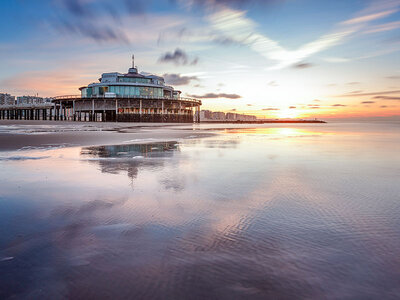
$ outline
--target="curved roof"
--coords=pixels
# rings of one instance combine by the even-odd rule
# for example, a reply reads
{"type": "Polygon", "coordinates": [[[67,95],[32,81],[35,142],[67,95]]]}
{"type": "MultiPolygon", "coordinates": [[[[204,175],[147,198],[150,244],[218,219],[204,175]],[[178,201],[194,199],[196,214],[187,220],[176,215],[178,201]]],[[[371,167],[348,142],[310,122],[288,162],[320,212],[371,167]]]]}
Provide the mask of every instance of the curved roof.
{"type": "Polygon", "coordinates": [[[123,77],[138,78],[144,78],[146,77],[142,75],[137,73],[127,73],[122,76],[123,77]]]}

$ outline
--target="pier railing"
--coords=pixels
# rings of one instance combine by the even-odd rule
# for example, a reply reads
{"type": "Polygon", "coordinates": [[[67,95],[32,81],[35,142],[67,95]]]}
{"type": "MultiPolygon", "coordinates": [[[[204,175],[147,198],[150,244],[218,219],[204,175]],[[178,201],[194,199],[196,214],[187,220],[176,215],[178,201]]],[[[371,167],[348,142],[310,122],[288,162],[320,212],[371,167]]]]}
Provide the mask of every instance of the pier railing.
{"type": "Polygon", "coordinates": [[[42,103],[30,103],[12,104],[4,104],[0,105],[0,110],[11,109],[17,108],[20,109],[36,109],[53,107],[54,105],[53,103],[49,102],[46,102],[42,103]]]}
{"type": "Polygon", "coordinates": [[[166,97],[144,96],[131,95],[117,96],[111,96],[113,97],[103,95],[101,96],[83,97],[80,95],[65,95],[63,96],[59,96],[53,97],[53,100],[60,100],[77,99],[81,100],[102,99],[106,99],[110,100],[115,99],[141,99],[162,100],[170,100],[191,102],[199,104],[201,104],[201,100],[196,99],[192,98],[182,97],[176,98],[170,97],[166,97]]]}

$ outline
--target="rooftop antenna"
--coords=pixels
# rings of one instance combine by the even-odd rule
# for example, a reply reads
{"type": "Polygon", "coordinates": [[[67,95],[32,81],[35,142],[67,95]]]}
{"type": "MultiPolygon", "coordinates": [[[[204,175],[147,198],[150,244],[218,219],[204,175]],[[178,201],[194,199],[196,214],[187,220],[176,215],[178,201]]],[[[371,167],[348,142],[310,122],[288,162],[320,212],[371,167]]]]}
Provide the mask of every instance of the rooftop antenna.
{"type": "Polygon", "coordinates": [[[132,55],[132,68],[135,68],[134,59],[134,55],[132,55]]]}

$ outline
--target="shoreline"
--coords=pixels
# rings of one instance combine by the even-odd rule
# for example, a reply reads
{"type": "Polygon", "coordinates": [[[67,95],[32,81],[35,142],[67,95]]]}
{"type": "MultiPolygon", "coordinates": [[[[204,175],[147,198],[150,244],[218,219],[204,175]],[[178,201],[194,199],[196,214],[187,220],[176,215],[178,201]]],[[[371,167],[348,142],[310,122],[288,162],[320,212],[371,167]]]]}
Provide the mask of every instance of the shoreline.
{"type": "Polygon", "coordinates": [[[82,123],[63,121],[30,121],[2,120],[0,123],[0,151],[17,151],[26,148],[44,148],[60,146],[66,147],[95,146],[122,144],[128,144],[163,141],[173,141],[182,139],[206,137],[215,135],[208,130],[197,129],[190,125],[180,124],[160,123],[126,123],[108,123],[86,122],[82,123]]]}
{"type": "Polygon", "coordinates": [[[296,123],[303,123],[307,124],[318,123],[327,123],[326,121],[320,120],[271,120],[267,121],[201,121],[201,123],[208,124],[262,124],[275,123],[284,124],[289,123],[287,124],[296,123]]]}
{"type": "MultiPolygon", "coordinates": [[[[171,141],[178,141],[182,139],[199,138],[214,136],[223,130],[237,128],[239,125],[241,129],[250,128],[269,123],[249,122],[215,122],[203,123],[205,126],[195,123],[139,123],[117,122],[85,122],[63,121],[23,120],[0,120],[0,151],[15,151],[33,148],[66,147],[93,146],[160,142],[171,141]]],[[[326,122],[270,122],[271,126],[303,124],[303,125],[322,124],[326,122]]]]}

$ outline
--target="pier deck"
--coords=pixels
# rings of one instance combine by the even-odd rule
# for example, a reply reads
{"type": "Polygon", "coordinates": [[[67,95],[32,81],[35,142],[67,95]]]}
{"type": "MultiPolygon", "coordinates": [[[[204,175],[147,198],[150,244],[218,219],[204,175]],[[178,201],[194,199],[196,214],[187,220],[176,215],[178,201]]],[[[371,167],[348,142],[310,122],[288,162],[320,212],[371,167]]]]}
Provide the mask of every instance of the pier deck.
{"type": "Polygon", "coordinates": [[[115,98],[99,97],[85,98],[78,96],[60,96],[54,98],[51,103],[11,105],[4,105],[0,106],[0,119],[21,120],[55,120],[78,121],[105,122],[155,122],[178,123],[187,123],[200,122],[200,109],[201,101],[189,98],[149,97],[121,97],[115,98]]]}

